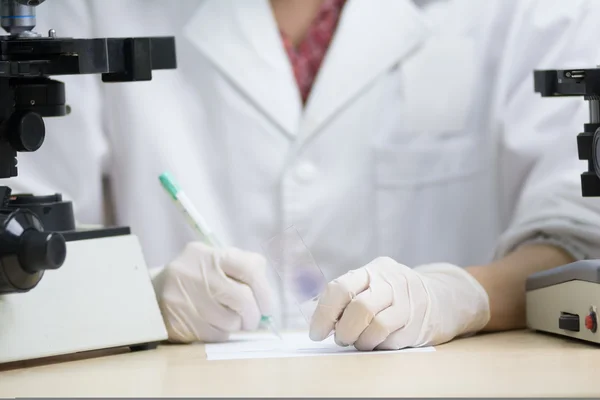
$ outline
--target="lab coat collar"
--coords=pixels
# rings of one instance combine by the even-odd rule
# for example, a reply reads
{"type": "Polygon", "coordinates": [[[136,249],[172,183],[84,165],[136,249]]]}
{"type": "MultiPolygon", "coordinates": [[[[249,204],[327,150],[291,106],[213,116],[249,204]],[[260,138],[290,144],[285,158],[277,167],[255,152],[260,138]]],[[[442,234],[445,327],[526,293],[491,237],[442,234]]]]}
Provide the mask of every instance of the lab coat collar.
{"type": "Polygon", "coordinates": [[[292,137],[297,134],[302,111],[302,102],[292,69],[286,53],[268,0],[206,0],[197,10],[184,28],[184,35],[198,49],[206,55],[237,89],[286,134],[292,137]]]}
{"type": "Polygon", "coordinates": [[[363,90],[378,76],[412,53],[428,37],[429,31],[420,8],[411,0],[349,0],[342,13],[337,30],[313,87],[305,109],[305,114],[302,122],[301,141],[305,142],[320,130],[334,115],[363,90]]]}
{"type": "Polygon", "coordinates": [[[411,0],[348,0],[341,15],[337,30],[312,89],[303,114],[302,102],[290,62],[286,53],[268,0],[206,0],[195,12],[184,29],[184,34],[197,49],[204,53],[238,90],[283,131],[293,139],[300,131],[300,145],[318,132],[341,109],[382,73],[409,55],[426,39],[428,31],[420,8],[411,0]]]}

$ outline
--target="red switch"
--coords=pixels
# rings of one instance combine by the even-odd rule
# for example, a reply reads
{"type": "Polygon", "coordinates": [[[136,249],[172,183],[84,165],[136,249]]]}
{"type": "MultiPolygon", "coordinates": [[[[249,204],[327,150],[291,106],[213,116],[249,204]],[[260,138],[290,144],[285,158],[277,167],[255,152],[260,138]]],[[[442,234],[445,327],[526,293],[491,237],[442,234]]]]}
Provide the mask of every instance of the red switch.
{"type": "Polygon", "coordinates": [[[590,314],[586,316],[585,321],[585,328],[595,333],[597,329],[597,323],[596,314],[595,312],[591,312],[590,314]]]}

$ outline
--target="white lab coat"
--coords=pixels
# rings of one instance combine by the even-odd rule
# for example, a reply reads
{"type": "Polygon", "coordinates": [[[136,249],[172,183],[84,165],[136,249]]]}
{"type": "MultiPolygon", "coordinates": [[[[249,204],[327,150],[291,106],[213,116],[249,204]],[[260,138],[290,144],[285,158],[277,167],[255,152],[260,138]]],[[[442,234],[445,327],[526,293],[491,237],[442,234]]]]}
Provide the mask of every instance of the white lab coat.
{"type": "Polygon", "coordinates": [[[158,184],[158,174],[170,170],[224,243],[261,252],[261,243],[292,224],[296,226],[328,279],[359,267],[379,256],[389,256],[410,266],[442,260],[464,266],[488,262],[540,233],[553,235],[591,257],[600,257],[600,199],[582,199],[578,175],[586,169],[576,154],[576,136],[588,118],[583,99],[543,99],[533,91],[533,69],[594,66],[598,63],[599,14],[597,0],[350,0],[305,109],[303,105],[267,0],[150,1],[146,0],[54,0],[39,7],[39,31],[55,28],[61,36],[115,36],[176,35],[179,69],[154,73],[152,83],[102,84],[99,76],[61,77],[67,84],[67,98],[74,110],[70,117],[48,120],[47,144],[35,154],[19,155],[21,176],[13,185],[42,193],[60,191],[75,201],[78,220],[88,223],[102,222],[102,175],[110,176],[118,224],[129,225],[140,238],[150,267],[168,263],[194,235],[158,184]]]}

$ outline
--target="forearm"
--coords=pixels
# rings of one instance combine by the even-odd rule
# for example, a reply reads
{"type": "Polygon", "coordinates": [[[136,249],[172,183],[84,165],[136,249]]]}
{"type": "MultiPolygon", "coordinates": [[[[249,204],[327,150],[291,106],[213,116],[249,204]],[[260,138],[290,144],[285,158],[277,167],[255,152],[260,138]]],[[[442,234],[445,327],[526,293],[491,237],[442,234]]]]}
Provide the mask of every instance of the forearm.
{"type": "Polygon", "coordinates": [[[491,317],[484,331],[498,331],[514,329],[519,329],[525,327],[525,282],[527,277],[536,272],[554,268],[575,261],[568,253],[556,247],[548,245],[527,245],[518,249],[504,258],[487,265],[470,267],[466,269],[483,287],[489,296],[491,317]]]}

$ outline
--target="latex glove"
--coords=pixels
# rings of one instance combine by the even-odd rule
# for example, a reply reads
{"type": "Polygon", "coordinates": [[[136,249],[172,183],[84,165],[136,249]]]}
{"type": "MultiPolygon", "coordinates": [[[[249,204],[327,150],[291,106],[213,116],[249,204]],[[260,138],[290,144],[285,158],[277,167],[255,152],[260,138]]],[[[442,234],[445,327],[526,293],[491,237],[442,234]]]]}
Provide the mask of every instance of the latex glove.
{"type": "Polygon", "coordinates": [[[315,341],[322,341],[334,330],[336,343],[341,346],[353,345],[360,350],[388,350],[441,344],[461,335],[479,332],[488,322],[490,317],[488,294],[471,275],[461,268],[450,264],[431,264],[412,269],[389,258],[379,258],[359,269],[351,271],[330,283],[319,301],[310,326],[310,338],[315,341]]]}
{"type": "Polygon", "coordinates": [[[196,341],[211,342],[220,342],[228,339],[231,332],[258,329],[262,313],[269,316],[272,311],[272,293],[266,275],[266,260],[259,254],[243,251],[236,248],[216,249],[200,243],[190,243],[178,257],[153,279],[154,286],[158,301],[169,336],[169,341],[187,343],[196,341]]]}

